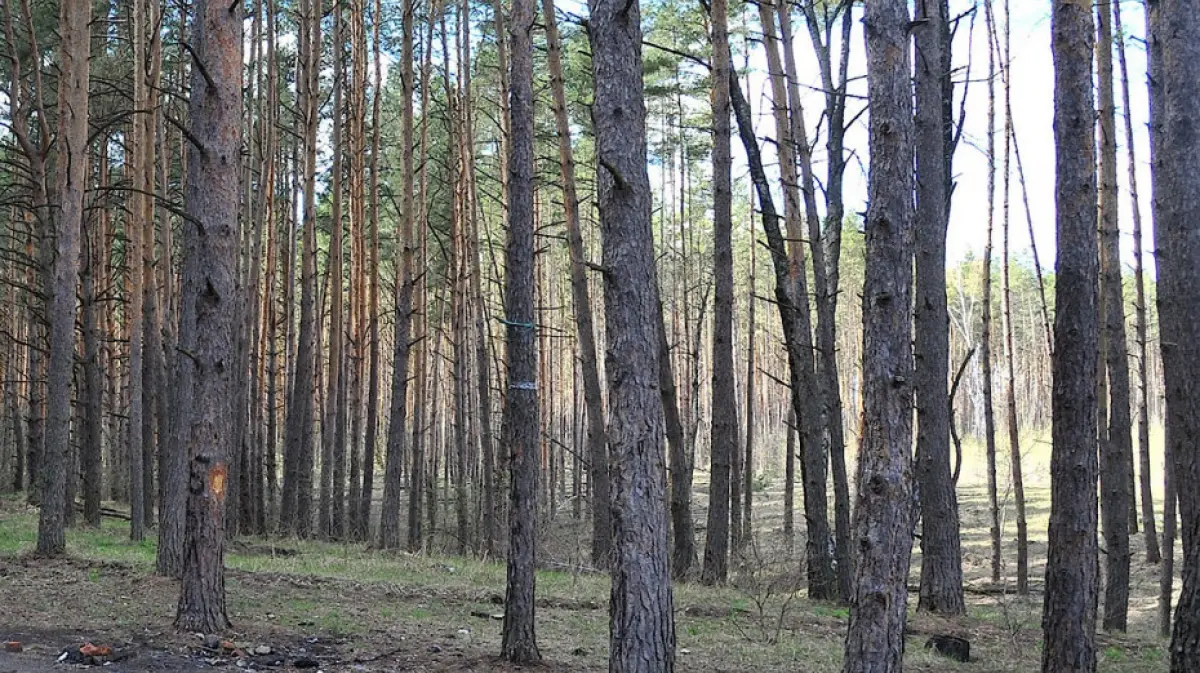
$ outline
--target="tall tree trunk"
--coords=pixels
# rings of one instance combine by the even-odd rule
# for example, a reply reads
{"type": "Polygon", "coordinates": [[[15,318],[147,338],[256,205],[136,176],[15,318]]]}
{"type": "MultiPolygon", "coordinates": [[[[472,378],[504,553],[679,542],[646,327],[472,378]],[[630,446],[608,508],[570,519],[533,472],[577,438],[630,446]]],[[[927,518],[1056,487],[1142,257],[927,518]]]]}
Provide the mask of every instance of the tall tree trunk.
{"type": "Polygon", "coordinates": [[[670,673],[674,670],[675,642],[672,593],[668,565],[666,512],[663,507],[662,402],[657,390],[661,368],[659,325],[645,317],[656,315],[659,300],[651,224],[651,192],[646,165],[645,101],[642,75],[640,5],[637,0],[590,0],[589,37],[595,86],[593,116],[597,159],[598,199],[605,265],[605,308],[608,349],[606,367],[609,392],[609,433],[613,491],[614,543],[610,605],[610,641],[609,670],[615,673],[670,673]]]}
{"type": "Polygon", "coordinates": [[[190,387],[191,406],[183,436],[190,462],[183,579],[175,626],[181,630],[214,633],[228,628],[224,587],[225,498],[227,483],[227,458],[232,448],[234,412],[232,406],[234,373],[227,365],[234,357],[238,293],[235,280],[238,249],[238,172],[229,168],[237,164],[241,148],[242,74],[242,7],[199,0],[195,5],[192,42],[194,53],[189,111],[190,133],[199,146],[188,164],[186,237],[181,299],[180,348],[191,356],[178,359],[183,374],[177,382],[190,387]]]}
{"type": "Polygon", "coordinates": [[[957,499],[950,466],[950,408],[948,388],[949,356],[949,316],[946,293],[947,167],[947,151],[943,114],[946,92],[943,86],[944,34],[947,18],[942,0],[919,0],[915,19],[923,23],[915,31],[916,104],[915,135],[917,168],[915,234],[916,247],[915,348],[915,380],[918,429],[916,463],[922,524],[919,610],[951,615],[965,613],[962,584],[962,573],[957,499]]]}
{"type": "Polygon", "coordinates": [[[1138,386],[1136,394],[1141,517],[1147,563],[1158,563],[1161,559],[1154,510],[1149,439],[1150,428],[1148,404],[1149,392],[1148,335],[1145,288],[1142,215],[1139,197],[1136,154],[1134,144],[1133,119],[1130,97],[1128,68],[1125,49],[1125,36],[1122,28],[1120,0],[1113,0],[1112,6],[1121,84],[1124,133],[1128,171],[1129,197],[1133,222],[1134,281],[1136,294],[1135,305],[1135,345],[1137,349],[1138,386]]]}
{"type": "Polygon", "coordinates": [[[670,516],[672,533],[671,570],[672,579],[680,580],[686,579],[697,561],[695,530],[691,509],[694,458],[687,449],[676,384],[662,303],[660,300],[656,317],[659,351],[659,386],[668,453],[668,467],[670,483],[670,516]]]}
{"type": "MultiPolygon", "coordinates": [[[[432,472],[428,471],[425,451],[430,423],[426,423],[426,406],[432,414],[437,405],[427,405],[427,378],[429,357],[431,349],[428,339],[428,279],[422,276],[419,283],[414,283],[415,306],[420,309],[410,322],[417,351],[413,377],[417,382],[413,405],[412,454],[409,482],[408,525],[407,546],[410,552],[418,551],[424,543],[422,505],[425,483],[431,482],[432,472]]],[[[428,246],[428,199],[429,115],[422,115],[420,137],[420,175],[418,199],[421,228],[416,255],[422,266],[426,265],[428,246]]],[[[432,86],[432,47],[435,19],[441,11],[440,2],[434,0],[423,43],[421,86],[422,109],[428,109],[432,86]]],[[[404,52],[407,56],[405,62],[412,62],[412,36],[408,35],[404,52]]],[[[405,3],[405,11],[410,18],[403,23],[410,26],[414,14],[411,3],[405,3]]],[[[405,80],[411,81],[411,74],[405,80]]]]}
{"type": "MultiPolygon", "coordinates": [[[[374,484],[374,467],[379,421],[381,352],[379,322],[379,249],[380,241],[379,224],[380,202],[379,195],[382,121],[381,113],[382,95],[381,46],[382,0],[372,0],[372,58],[373,68],[371,130],[371,150],[369,188],[369,225],[370,249],[367,270],[369,281],[367,304],[367,338],[369,342],[366,420],[362,480],[359,508],[360,540],[369,538],[374,484]]],[[[413,20],[410,11],[404,21],[413,20]]]]}
{"type": "Polygon", "coordinates": [[[1052,43],[1055,65],[1055,102],[1054,123],[1056,147],[1057,259],[1053,408],[1049,542],[1043,617],[1043,672],[1075,671],[1086,673],[1096,668],[1095,633],[1097,566],[1097,516],[1096,389],[1098,317],[1098,277],[1094,143],[1094,100],[1092,84],[1092,61],[1095,36],[1090,3],[1079,0],[1056,0],[1053,6],[1052,43]]]}
{"type": "MultiPolygon", "coordinates": [[[[1173,481],[1179,486],[1195,484],[1200,476],[1197,443],[1200,432],[1200,379],[1195,375],[1200,358],[1200,325],[1193,319],[1200,307],[1200,248],[1198,244],[1196,215],[1200,206],[1200,149],[1195,132],[1200,95],[1196,69],[1200,59],[1200,20],[1193,4],[1174,0],[1160,0],[1148,4],[1157,15],[1153,28],[1151,50],[1161,49],[1161,61],[1156,64],[1162,89],[1157,101],[1152,94],[1152,128],[1161,123],[1151,144],[1155,151],[1154,201],[1156,208],[1156,248],[1158,252],[1160,341],[1163,360],[1173,481]]],[[[1171,673],[1200,669],[1200,495],[1194,488],[1177,487],[1184,564],[1183,581],[1171,637],[1171,673]]]]}
{"type": "MultiPolygon", "coordinates": [[[[854,524],[857,555],[855,591],[845,649],[844,673],[902,671],[907,598],[907,578],[911,549],[912,476],[911,471],[912,421],[912,378],[911,313],[913,194],[913,124],[908,41],[909,15],[905,0],[880,0],[867,4],[865,19],[870,126],[870,161],[866,223],[866,268],[863,295],[863,431],[859,462],[859,488],[854,524]]],[[[943,213],[944,203],[929,204],[943,213]]],[[[932,160],[941,163],[943,154],[932,160]]]]}
{"type": "Polygon", "coordinates": [[[551,82],[552,102],[558,138],[559,158],[563,184],[563,206],[567,227],[567,239],[570,256],[572,304],[579,350],[587,423],[588,478],[591,489],[593,526],[592,532],[591,555],[593,566],[607,568],[612,546],[612,526],[606,429],[595,334],[587,276],[586,257],[580,224],[579,201],[576,191],[575,166],[571,144],[570,121],[566,103],[561,44],[552,0],[543,0],[543,16],[547,38],[547,53],[551,82]]]}
{"type": "Polygon", "coordinates": [[[731,153],[730,140],[730,102],[729,83],[731,72],[728,27],[728,4],[726,0],[714,0],[710,9],[713,57],[711,101],[713,117],[713,272],[715,280],[714,316],[712,341],[711,442],[710,450],[711,472],[705,554],[701,581],[707,584],[723,583],[727,580],[730,524],[730,491],[731,465],[739,449],[736,410],[733,356],[733,329],[734,295],[733,284],[731,153]]]}
{"type": "MultiPolygon", "coordinates": [[[[987,229],[983,258],[982,299],[982,320],[980,349],[983,374],[983,408],[987,471],[987,492],[990,521],[991,561],[991,578],[994,583],[1000,582],[1002,554],[996,459],[997,455],[993,392],[993,363],[991,343],[992,325],[992,266],[994,231],[996,184],[995,111],[996,49],[990,45],[988,52],[988,134],[987,149],[988,171],[988,202],[987,229]]],[[[995,23],[992,0],[985,0],[985,19],[989,36],[995,34],[995,23]]]]}
{"type": "MultiPolygon", "coordinates": [[[[101,275],[104,228],[103,218],[96,213],[93,226],[85,228],[81,233],[85,261],[81,279],[81,311],[82,315],[84,383],[83,392],[83,436],[80,445],[84,520],[88,526],[100,528],[101,516],[104,411],[103,406],[104,374],[100,353],[101,331],[98,306],[97,278],[101,275]]],[[[106,142],[100,142],[97,153],[99,186],[102,190],[109,186],[108,147],[106,142]]],[[[6,401],[15,417],[20,419],[15,404],[15,394],[7,395],[10,385],[6,380],[6,401]]],[[[19,419],[13,424],[18,457],[21,451],[21,424],[19,419]]],[[[14,365],[11,357],[6,359],[6,369],[14,365]]],[[[15,378],[9,368],[6,375],[9,380],[15,378]]],[[[17,472],[18,488],[21,475],[17,472]]],[[[15,301],[9,310],[15,310],[15,301]]],[[[2,484],[0,489],[6,488],[8,484],[2,484]]]]}
{"type": "Polygon", "coordinates": [[[511,468],[509,507],[510,526],[505,605],[501,652],[504,658],[515,663],[532,663],[541,659],[535,632],[535,588],[538,468],[539,393],[536,368],[538,359],[534,305],[535,280],[534,255],[534,215],[535,187],[533,59],[532,31],[537,7],[534,0],[514,0],[509,30],[510,50],[508,177],[508,235],[506,249],[505,314],[508,371],[502,430],[511,468]]]}
{"type": "Polygon", "coordinates": [[[314,404],[313,389],[316,365],[316,334],[318,327],[316,312],[316,209],[315,176],[320,93],[319,89],[321,38],[320,16],[321,8],[318,0],[302,0],[300,8],[297,85],[301,120],[303,124],[303,215],[300,313],[294,372],[291,382],[285,445],[285,463],[281,525],[283,531],[303,538],[311,535],[312,517],[313,439],[314,404]]]}
{"type": "Polygon", "coordinates": [[[1011,103],[1011,79],[1008,75],[1011,64],[1011,19],[1009,1],[1005,0],[1003,5],[1004,17],[1004,52],[1005,68],[1004,87],[1005,109],[1004,169],[1002,191],[1002,324],[1006,373],[1006,419],[1010,457],[1011,477],[1017,529],[1017,592],[1021,595],[1028,594],[1028,532],[1017,411],[1010,269],[1010,254],[1011,152],[1014,139],[1011,103]]]}
{"type": "Polygon", "coordinates": [[[1122,287],[1118,216],[1117,149],[1113,72],[1113,32],[1111,7],[1101,5],[1096,8],[1098,35],[1096,50],[1097,65],[1099,148],[1099,190],[1098,201],[1100,286],[1103,322],[1100,326],[1106,341],[1104,366],[1107,371],[1110,397],[1107,441],[1100,444],[1101,478],[1101,513],[1105,549],[1105,587],[1103,625],[1106,631],[1126,631],[1130,578],[1129,503],[1133,494],[1128,491],[1130,459],[1132,451],[1129,368],[1127,359],[1124,303],[1122,287]]]}
{"type": "MultiPolygon", "coordinates": [[[[826,484],[827,476],[827,457],[824,442],[825,433],[824,404],[816,375],[813,337],[803,241],[805,216],[796,171],[795,142],[789,110],[784,68],[780,59],[774,12],[766,3],[759,5],[771,83],[775,125],[783,186],[786,239],[779,241],[780,253],[785,248],[787,261],[786,294],[777,297],[789,304],[789,316],[784,327],[791,375],[792,399],[795,404],[800,432],[800,461],[806,524],[806,557],[809,597],[816,599],[833,599],[838,589],[829,542],[830,538],[826,484]]],[[[815,202],[809,199],[808,221],[816,223],[815,202]]],[[[777,243],[769,240],[773,249],[777,243]]]]}
{"type": "Polygon", "coordinates": [[[55,254],[50,272],[52,286],[47,288],[50,348],[47,366],[47,421],[40,473],[42,492],[36,549],[40,555],[57,556],[65,553],[65,523],[73,503],[67,502],[67,482],[70,462],[71,388],[75,350],[76,295],[79,276],[80,239],[87,171],[90,33],[91,4],[85,0],[63,0],[60,7],[59,33],[60,37],[57,148],[58,156],[55,192],[58,202],[58,216],[55,223],[55,254]]]}
{"type": "Polygon", "coordinates": [[[128,415],[127,419],[128,475],[130,490],[130,539],[137,542],[143,539],[146,522],[144,473],[147,467],[144,463],[144,446],[143,417],[145,413],[144,376],[145,357],[144,338],[144,269],[146,217],[148,212],[146,186],[153,183],[150,177],[154,166],[146,164],[147,153],[144,147],[154,141],[147,133],[148,125],[143,122],[150,99],[143,69],[147,53],[147,7],[145,1],[133,0],[130,27],[133,42],[134,72],[134,106],[143,112],[131,120],[129,170],[134,189],[129,217],[124,222],[128,249],[126,257],[126,327],[129,331],[128,364],[128,415]]]}
{"type": "MultiPolygon", "coordinates": [[[[413,217],[413,62],[414,0],[405,0],[403,5],[402,70],[402,193],[399,239],[402,246],[401,267],[394,290],[396,321],[393,349],[393,367],[385,463],[383,500],[381,504],[380,546],[384,548],[399,547],[400,489],[406,439],[408,372],[410,337],[414,311],[413,298],[414,282],[413,217]]],[[[414,433],[414,460],[410,478],[409,549],[413,552],[419,545],[420,522],[419,493],[423,466],[417,463],[420,447],[414,433]]],[[[416,404],[415,425],[421,425],[420,404],[416,404]]],[[[423,99],[430,84],[427,77],[422,80],[423,99]]],[[[428,52],[431,46],[427,40],[423,48],[428,52]]],[[[423,387],[424,381],[418,378],[417,385],[423,387]]],[[[431,14],[430,25],[435,22],[431,14]]]]}
{"type": "Polygon", "coordinates": [[[837,355],[837,331],[836,317],[839,293],[839,270],[844,212],[844,174],[847,164],[844,140],[846,129],[846,109],[852,29],[854,24],[853,0],[841,0],[834,11],[825,13],[825,29],[821,29],[814,3],[804,4],[803,9],[818,62],[825,95],[825,112],[827,120],[826,149],[827,176],[825,183],[826,218],[821,236],[810,235],[814,261],[824,258],[823,268],[814,267],[814,285],[819,292],[824,286],[824,295],[817,297],[818,317],[817,341],[818,355],[818,375],[822,377],[831,470],[834,487],[835,527],[835,556],[837,567],[839,597],[844,601],[850,601],[853,569],[850,535],[850,498],[845,456],[844,422],[837,355]],[[840,18],[840,51],[835,78],[830,40],[834,24],[840,18]],[[823,248],[823,254],[819,254],[815,248],[823,248]]]}
{"type": "Polygon", "coordinates": [[[334,51],[333,118],[332,146],[333,158],[331,193],[330,247],[328,264],[330,305],[329,348],[329,367],[326,382],[325,410],[322,425],[321,497],[319,517],[321,536],[340,540],[344,526],[345,455],[347,418],[344,379],[346,337],[345,333],[343,223],[343,122],[344,75],[343,50],[345,29],[342,4],[337,3],[334,10],[334,51]]]}
{"type": "MultiPolygon", "coordinates": [[[[756,317],[756,255],[757,241],[754,235],[754,226],[752,216],[748,221],[751,244],[747,298],[747,359],[745,389],[745,415],[744,494],[743,523],[745,541],[753,547],[753,497],[755,425],[755,401],[757,372],[756,365],[756,334],[757,330],[756,317]]],[[[789,436],[794,436],[789,429],[789,436]]]]}

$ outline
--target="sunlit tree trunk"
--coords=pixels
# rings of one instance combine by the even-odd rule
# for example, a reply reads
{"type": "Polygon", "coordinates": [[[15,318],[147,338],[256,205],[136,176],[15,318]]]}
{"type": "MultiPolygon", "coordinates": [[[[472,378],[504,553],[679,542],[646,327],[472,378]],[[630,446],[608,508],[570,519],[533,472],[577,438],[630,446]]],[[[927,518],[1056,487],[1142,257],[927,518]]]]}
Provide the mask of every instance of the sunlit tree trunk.
{"type": "Polygon", "coordinates": [[[239,173],[228,168],[237,165],[241,149],[242,75],[242,7],[199,0],[194,6],[192,41],[194,52],[189,111],[190,134],[197,146],[189,163],[186,187],[187,218],[181,300],[180,347],[191,356],[179,358],[181,374],[176,384],[189,387],[190,409],[182,435],[189,457],[189,479],[182,587],[174,626],[189,632],[215,633],[228,628],[224,587],[225,498],[234,422],[233,393],[234,371],[226,365],[234,359],[238,294],[237,283],[239,173]]]}
{"type": "Polygon", "coordinates": [[[843,668],[844,673],[902,671],[912,524],[912,382],[911,310],[913,202],[913,115],[908,42],[909,14],[905,0],[875,0],[866,6],[867,62],[870,126],[870,160],[866,222],[866,266],[863,294],[863,429],[853,536],[857,550],[854,590],[843,668]]]}
{"type": "Polygon", "coordinates": [[[1055,109],[1057,236],[1054,378],[1049,543],[1043,617],[1043,673],[1074,671],[1086,673],[1096,670],[1095,630],[1097,571],[1097,529],[1096,374],[1098,363],[1098,274],[1092,61],[1095,36],[1090,3],[1079,0],[1056,0],[1053,5],[1052,44],[1055,67],[1055,109]]]}

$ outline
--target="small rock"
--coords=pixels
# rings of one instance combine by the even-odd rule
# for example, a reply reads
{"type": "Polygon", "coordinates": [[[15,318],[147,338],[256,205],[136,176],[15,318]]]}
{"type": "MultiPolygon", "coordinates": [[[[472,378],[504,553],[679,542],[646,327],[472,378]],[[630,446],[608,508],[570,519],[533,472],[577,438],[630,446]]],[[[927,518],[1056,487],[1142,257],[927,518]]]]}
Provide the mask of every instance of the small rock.
{"type": "Polygon", "coordinates": [[[268,655],[272,653],[272,648],[268,646],[264,645],[260,645],[255,647],[253,653],[259,655],[268,655]]]}
{"type": "Polygon", "coordinates": [[[686,655],[691,653],[691,650],[688,648],[681,648],[679,653],[686,655]]]}
{"type": "Polygon", "coordinates": [[[205,635],[203,639],[203,646],[205,649],[214,650],[220,649],[221,641],[218,636],[209,634],[211,635],[205,635]]]}
{"type": "Polygon", "coordinates": [[[470,640],[471,636],[471,631],[465,628],[461,628],[456,633],[456,638],[462,640],[470,640]]]}
{"type": "Polygon", "coordinates": [[[430,653],[438,653],[442,652],[442,647],[436,644],[432,644],[427,648],[430,653]]]}
{"type": "Polygon", "coordinates": [[[23,646],[21,642],[13,640],[15,641],[6,641],[4,644],[4,648],[6,652],[13,653],[19,653],[23,651],[23,646]]]}

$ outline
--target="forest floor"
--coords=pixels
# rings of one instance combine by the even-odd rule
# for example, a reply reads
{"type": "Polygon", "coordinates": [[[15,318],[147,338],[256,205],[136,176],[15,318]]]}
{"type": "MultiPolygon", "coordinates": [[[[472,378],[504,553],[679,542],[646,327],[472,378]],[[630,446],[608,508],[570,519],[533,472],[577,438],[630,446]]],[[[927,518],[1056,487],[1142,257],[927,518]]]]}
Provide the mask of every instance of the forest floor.
{"type": "MultiPolygon", "coordinates": [[[[0,497],[0,641],[21,641],[23,653],[0,652],[0,673],[64,670],[68,664],[55,664],[60,653],[88,642],[114,648],[113,673],[261,670],[292,670],[298,664],[325,671],[512,671],[498,659],[505,568],[503,563],[466,558],[371,551],[357,545],[245,538],[232,542],[227,553],[227,591],[232,629],[208,650],[201,634],[179,633],[171,626],[178,593],[177,582],[153,575],[155,541],[129,542],[126,522],[106,519],[102,530],[72,529],[68,534],[68,559],[48,561],[30,556],[36,535],[36,511],[12,496],[0,497]]],[[[688,583],[675,585],[677,670],[709,673],[744,671],[830,673],[840,670],[848,609],[841,605],[804,599],[800,560],[780,550],[778,493],[767,485],[758,497],[755,547],[741,559],[730,587],[710,588],[688,583]]],[[[964,565],[968,588],[968,618],[942,619],[915,613],[916,595],[911,594],[905,670],[916,672],[1018,673],[1040,669],[1040,618],[1048,491],[1035,485],[1029,489],[1032,594],[1025,598],[990,582],[986,505],[980,488],[961,488],[964,565]],[[956,663],[925,650],[925,643],[933,633],[956,635],[970,639],[972,662],[956,663]]],[[[538,573],[538,635],[547,673],[606,671],[608,576],[584,569],[577,559],[587,537],[586,527],[565,512],[543,533],[543,570],[538,573]]],[[[1135,538],[1129,634],[1099,634],[1100,672],[1148,673],[1166,670],[1166,644],[1156,636],[1157,567],[1143,563],[1140,537],[1135,538]]],[[[694,515],[703,522],[702,483],[694,515]]],[[[918,579],[919,553],[914,552],[912,584],[918,579]]],[[[1006,556],[1016,556],[1006,535],[1006,556]]]]}

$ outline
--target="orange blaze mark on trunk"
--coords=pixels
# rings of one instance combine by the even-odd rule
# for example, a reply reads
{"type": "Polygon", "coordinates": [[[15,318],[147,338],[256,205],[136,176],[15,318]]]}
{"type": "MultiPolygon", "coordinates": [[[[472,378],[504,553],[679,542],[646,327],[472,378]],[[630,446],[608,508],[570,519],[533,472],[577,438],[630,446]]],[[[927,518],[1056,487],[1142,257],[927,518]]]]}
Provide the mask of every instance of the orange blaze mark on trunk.
{"type": "Polygon", "coordinates": [[[208,475],[209,479],[209,487],[215,498],[219,501],[224,501],[227,470],[225,463],[219,463],[211,468],[208,475]]]}

